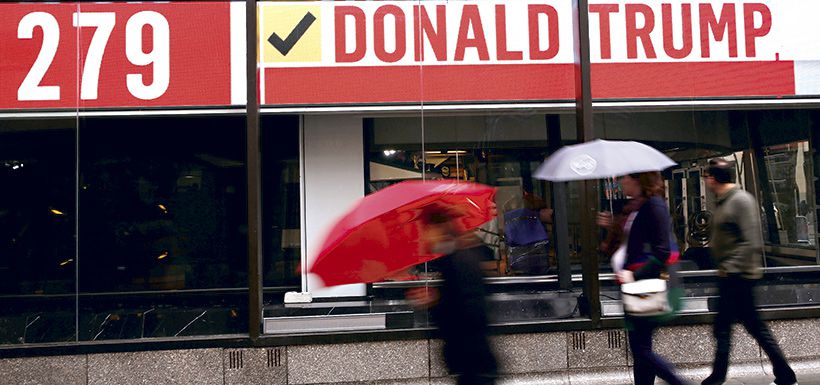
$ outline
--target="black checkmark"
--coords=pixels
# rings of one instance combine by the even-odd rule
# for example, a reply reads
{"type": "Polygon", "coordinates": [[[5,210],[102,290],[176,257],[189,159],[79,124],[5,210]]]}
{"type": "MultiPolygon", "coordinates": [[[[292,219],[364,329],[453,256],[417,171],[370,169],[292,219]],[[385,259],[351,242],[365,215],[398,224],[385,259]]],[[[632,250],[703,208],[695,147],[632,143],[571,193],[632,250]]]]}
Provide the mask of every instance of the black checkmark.
{"type": "Polygon", "coordinates": [[[317,19],[309,11],[283,41],[275,32],[271,34],[267,41],[275,48],[285,57],[313,23],[317,19]]]}

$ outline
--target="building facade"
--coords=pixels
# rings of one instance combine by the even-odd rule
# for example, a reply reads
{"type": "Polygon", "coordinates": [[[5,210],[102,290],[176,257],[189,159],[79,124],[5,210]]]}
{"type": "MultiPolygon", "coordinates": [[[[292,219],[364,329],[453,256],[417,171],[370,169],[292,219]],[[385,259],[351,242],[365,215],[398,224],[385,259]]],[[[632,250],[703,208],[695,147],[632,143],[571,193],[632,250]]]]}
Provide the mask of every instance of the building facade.
{"type": "MultiPolygon", "coordinates": [[[[702,169],[709,158],[722,157],[735,164],[738,183],[760,201],[765,273],[759,289],[761,304],[793,359],[820,359],[817,340],[820,190],[820,46],[811,12],[820,6],[793,1],[607,1],[603,0],[449,1],[395,1],[0,3],[0,186],[0,356],[17,357],[0,363],[6,373],[29,375],[44,362],[91,382],[106,383],[106,370],[134,371],[124,362],[199,362],[200,382],[243,383],[256,379],[281,383],[318,383],[386,380],[404,383],[444,377],[430,315],[405,304],[404,288],[439,284],[435,261],[415,268],[415,279],[325,288],[317,277],[305,273],[330,224],[361,197],[404,179],[475,181],[496,187],[499,217],[478,231],[495,256],[485,261],[494,336],[508,376],[580,376],[585,369],[602,368],[626,375],[627,358],[617,286],[606,258],[597,251],[603,234],[593,225],[596,212],[620,207],[626,198],[615,181],[552,183],[531,178],[541,161],[562,146],[594,139],[639,140],[669,155],[679,165],[664,172],[674,233],[681,250],[686,294],[684,311],[660,342],[683,365],[706,365],[711,351],[707,326],[715,309],[715,271],[708,254],[710,220],[715,201],[702,182],[702,169]],[[545,236],[534,246],[516,251],[508,225],[523,208],[537,213],[545,236]]],[[[759,352],[744,344],[737,358],[750,366],[762,359],[759,352]]],[[[166,373],[146,363],[145,376],[166,373]]]]}

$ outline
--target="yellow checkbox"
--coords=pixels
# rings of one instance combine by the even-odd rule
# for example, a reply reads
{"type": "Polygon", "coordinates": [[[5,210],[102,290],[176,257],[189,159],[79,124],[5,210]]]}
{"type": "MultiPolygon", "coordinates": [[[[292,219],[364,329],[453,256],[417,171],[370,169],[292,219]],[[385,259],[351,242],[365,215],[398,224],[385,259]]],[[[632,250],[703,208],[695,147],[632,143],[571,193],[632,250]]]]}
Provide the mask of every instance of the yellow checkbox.
{"type": "Polygon", "coordinates": [[[317,5],[308,5],[267,3],[260,8],[260,41],[263,47],[263,63],[302,62],[320,62],[322,57],[321,46],[321,8],[317,5]]]}

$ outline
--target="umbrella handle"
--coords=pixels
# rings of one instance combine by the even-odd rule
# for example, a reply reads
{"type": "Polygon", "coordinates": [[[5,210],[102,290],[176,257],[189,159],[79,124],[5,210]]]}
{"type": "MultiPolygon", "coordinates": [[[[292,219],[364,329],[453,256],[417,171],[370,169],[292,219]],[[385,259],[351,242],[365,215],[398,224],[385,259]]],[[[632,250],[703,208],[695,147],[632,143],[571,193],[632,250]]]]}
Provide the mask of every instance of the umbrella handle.
{"type": "Polygon", "coordinates": [[[613,196],[614,194],[615,176],[608,178],[608,184],[607,182],[608,187],[607,189],[609,190],[607,194],[609,199],[609,210],[610,214],[614,216],[613,207],[613,196]]]}

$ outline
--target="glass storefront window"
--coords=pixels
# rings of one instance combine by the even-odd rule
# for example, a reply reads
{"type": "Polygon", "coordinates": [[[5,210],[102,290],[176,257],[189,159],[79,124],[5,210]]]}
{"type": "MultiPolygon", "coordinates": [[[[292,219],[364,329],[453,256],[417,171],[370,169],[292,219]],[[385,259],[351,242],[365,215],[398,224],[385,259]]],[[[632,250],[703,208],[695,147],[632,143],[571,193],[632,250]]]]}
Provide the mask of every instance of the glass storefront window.
{"type": "MultiPolygon", "coordinates": [[[[368,193],[405,180],[450,180],[454,182],[476,182],[497,187],[496,203],[499,213],[498,217],[479,228],[474,234],[486,247],[487,253],[481,267],[491,283],[491,319],[498,323],[521,322],[579,316],[577,294],[557,295],[551,292],[558,290],[557,279],[559,274],[581,274],[580,261],[575,252],[567,256],[565,265],[560,265],[555,246],[557,242],[573,242],[555,237],[554,208],[556,196],[553,184],[533,178],[532,174],[548,153],[551,143],[560,143],[562,135],[566,138],[575,127],[572,115],[549,115],[531,113],[503,115],[436,116],[423,118],[424,136],[417,127],[421,124],[417,118],[380,117],[369,119],[366,124],[368,193]]],[[[436,260],[416,267],[412,273],[420,282],[441,278],[436,260]]],[[[387,283],[374,286],[381,288],[391,287],[387,283]]],[[[568,249],[577,251],[577,242],[568,249]]]]}
{"type": "Polygon", "coordinates": [[[240,117],[175,117],[171,118],[85,118],[80,121],[79,228],[79,282],[80,340],[120,339],[241,333],[246,331],[247,275],[246,185],[244,119],[240,117]]]}
{"type": "Polygon", "coordinates": [[[764,234],[771,243],[791,247],[812,249],[816,248],[815,231],[816,220],[810,202],[811,201],[809,183],[811,179],[812,163],[807,140],[779,145],[769,146],[764,149],[764,162],[767,172],[770,176],[768,190],[771,196],[773,209],[775,214],[777,235],[767,233],[773,227],[764,226],[764,234]]]}
{"type": "Polygon", "coordinates": [[[263,233],[263,284],[266,288],[266,293],[276,293],[271,300],[281,301],[283,293],[288,290],[299,291],[301,284],[301,225],[300,192],[299,133],[299,116],[264,116],[259,123],[262,129],[261,142],[262,159],[263,233]]]}
{"type": "Polygon", "coordinates": [[[637,140],[647,143],[666,153],[679,163],[678,167],[665,171],[668,198],[676,237],[682,249],[684,262],[688,268],[700,269],[713,267],[708,256],[711,211],[714,206],[714,197],[706,188],[702,180],[702,170],[709,158],[720,157],[735,165],[736,181],[740,186],[756,195],[761,205],[762,229],[766,245],[766,266],[817,264],[817,250],[814,233],[815,192],[810,182],[813,167],[809,143],[810,124],[807,110],[782,110],[777,111],[689,111],[610,113],[596,114],[596,129],[602,138],[637,140]]]}
{"type": "MultiPolygon", "coordinates": [[[[397,182],[416,179],[461,181],[488,184],[497,188],[496,202],[499,212],[498,218],[481,227],[476,233],[493,252],[493,258],[485,262],[485,269],[491,276],[517,276],[557,274],[558,268],[551,245],[553,215],[551,184],[533,178],[532,173],[544,159],[548,146],[547,130],[544,115],[513,115],[509,116],[470,116],[425,118],[424,150],[418,144],[417,118],[374,118],[369,133],[369,193],[397,182]]],[[[420,273],[436,277],[434,263],[429,264],[433,271],[420,273]]]]}
{"type": "Polygon", "coordinates": [[[75,340],[75,300],[77,259],[75,237],[76,212],[75,207],[75,121],[71,119],[46,119],[26,120],[0,119],[0,197],[0,299],[5,304],[0,311],[0,344],[67,342],[75,340]]]}
{"type": "MultiPolygon", "coordinates": [[[[673,230],[681,250],[681,267],[689,272],[684,273],[687,297],[684,302],[685,313],[709,311],[709,298],[717,295],[712,274],[698,272],[715,268],[709,249],[715,197],[707,188],[703,180],[703,171],[710,158],[722,158],[734,166],[737,185],[757,196],[760,206],[761,230],[765,244],[762,252],[767,270],[759,291],[764,306],[777,307],[790,302],[806,304],[817,284],[812,274],[769,269],[818,264],[818,249],[816,245],[816,192],[811,180],[814,167],[810,143],[812,126],[811,112],[806,110],[704,111],[693,110],[656,112],[603,112],[595,115],[596,134],[606,139],[635,140],[646,143],[669,155],[679,166],[664,171],[673,230]]],[[[601,296],[605,315],[618,314],[612,307],[618,295],[617,287],[605,282],[602,286],[601,296]]],[[[617,184],[604,187],[602,191],[612,191],[617,211],[627,197],[620,195],[617,184]]],[[[606,271],[607,257],[601,259],[602,271],[606,271]]],[[[602,197],[602,206],[608,197],[605,192],[602,197]]]]}

